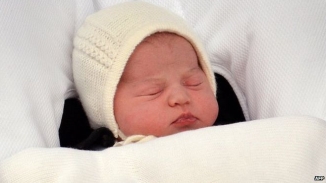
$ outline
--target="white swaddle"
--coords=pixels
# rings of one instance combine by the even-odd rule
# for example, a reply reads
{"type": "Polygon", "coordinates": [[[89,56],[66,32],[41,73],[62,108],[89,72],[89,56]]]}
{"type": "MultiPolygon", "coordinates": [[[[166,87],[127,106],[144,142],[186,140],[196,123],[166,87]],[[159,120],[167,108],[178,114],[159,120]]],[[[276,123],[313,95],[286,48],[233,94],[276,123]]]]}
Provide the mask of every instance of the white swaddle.
{"type": "Polygon", "coordinates": [[[48,1],[36,0],[4,1],[0,2],[0,53],[1,57],[0,78],[0,182],[168,182],[314,182],[315,176],[325,176],[326,168],[325,130],[326,110],[326,54],[326,4],[324,0],[270,1],[238,0],[194,1],[188,0],[146,1],[168,8],[185,18],[193,27],[203,41],[208,52],[214,71],[225,77],[230,83],[239,99],[247,120],[294,115],[308,115],[320,118],[298,117],[273,118],[232,125],[206,128],[157,139],[144,143],[112,148],[98,152],[81,151],[73,149],[60,148],[58,133],[65,99],[75,95],[71,70],[71,56],[73,35],[87,15],[105,7],[121,2],[112,0],[95,1],[48,1]]]}

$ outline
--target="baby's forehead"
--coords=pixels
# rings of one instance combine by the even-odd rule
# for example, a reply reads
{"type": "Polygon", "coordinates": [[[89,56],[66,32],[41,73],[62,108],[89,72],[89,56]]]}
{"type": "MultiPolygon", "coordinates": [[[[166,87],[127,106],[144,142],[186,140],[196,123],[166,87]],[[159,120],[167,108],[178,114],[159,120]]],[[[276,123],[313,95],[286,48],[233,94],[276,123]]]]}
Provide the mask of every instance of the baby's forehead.
{"type": "Polygon", "coordinates": [[[122,76],[123,80],[128,78],[128,80],[135,77],[135,72],[141,75],[150,74],[154,74],[158,72],[164,68],[170,65],[182,65],[184,69],[191,67],[197,67],[199,64],[196,51],[195,50],[188,40],[179,35],[172,33],[161,32],[150,35],[146,38],[136,47],[134,51],[129,58],[127,62],[122,76]]]}
{"type": "Polygon", "coordinates": [[[173,47],[176,45],[183,45],[183,50],[194,53],[197,57],[198,54],[195,48],[195,47],[189,40],[182,36],[175,33],[167,32],[157,32],[155,33],[150,35],[143,39],[136,47],[132,54],[136,51],[135,50],[139,49],[145,46],[145,45],[149,45],[154,47],[156,48],[160,48],[165,47],[172,48],[171,50],[173,50],[173,47]]]}
{"type": "Polygon", "coordinates": [[[185,39],[185,38],[181,36],[174,33],[166,32],[157,32],[155,33],[150,35],[143,40],[140,44],[145,43],[153,44],[158,43],[166,42],[170,42],[179,38],[185,39]]]}

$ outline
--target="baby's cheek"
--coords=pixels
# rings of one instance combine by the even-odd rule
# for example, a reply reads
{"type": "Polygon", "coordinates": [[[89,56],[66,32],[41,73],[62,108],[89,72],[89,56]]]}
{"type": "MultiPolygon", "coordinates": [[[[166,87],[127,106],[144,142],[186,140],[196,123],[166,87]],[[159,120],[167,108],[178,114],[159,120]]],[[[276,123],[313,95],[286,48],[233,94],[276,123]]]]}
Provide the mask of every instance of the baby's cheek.
{"type": "Polygon", "coordinates": [[[215,97],[214,96],[215,101],[213,105],[215,107],[211,107],[213,108],[212,116],[212,120],[213,118],[211,125],[213,125],[217,118],[219,113],[219,106],[217,102],[215,97]]]}
{"type": "Polygon", "coordinates": [[[127,136],[139,134],[147,134],[150,130],[151,132],[151,128],[153,125],[153,112],[149,111],[149,108],[145,106],[138,105],[131,109],[125,113],[124,120],[123,119],[121,126],[119,123],[120,130],[127,136]]]}
{"type": "Polygon", "coordinates": [[[133,131],[135,131],[136,123],[137,119],[137,115],[132,111],[131,111],[124,113],[124,115],[123,116],[118,119],[120,120],[116,122],[118,123],[120,129],[124,134],[128,136],[132,134],[133,131]]]}
{"type": "Polygon", "coordinates": [[[201,108],[202,116],[204,117],[204,121],[207,126],[212,126],[217,118],[219,110],[218,104],[216,99],[213,93],[211,92],[209,92],[209,94],[203,96],[206,96],[201,99],[201,100],[202,107],[201,108]]]}
{"type": "Polygon", "coordinates": [[[211,125],[213,125],[215,122],[218,116],[219,112],[219,107],[217,102],[214,96],[215,101],[214,104],[214,108],[212,116],[212,121],[211,125]]]}

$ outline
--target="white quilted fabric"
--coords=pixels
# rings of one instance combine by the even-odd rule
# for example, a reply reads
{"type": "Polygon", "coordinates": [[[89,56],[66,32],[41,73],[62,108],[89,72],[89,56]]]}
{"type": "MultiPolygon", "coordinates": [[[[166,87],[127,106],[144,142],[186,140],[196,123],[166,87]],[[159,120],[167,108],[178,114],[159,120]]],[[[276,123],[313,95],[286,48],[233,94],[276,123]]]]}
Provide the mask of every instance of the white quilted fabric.
{"type": "Polygon", "coordinates": [[[55,1],[48,2],[40,0],[32,1],[25,0],[19,1],[10,1],[0,0],[0,64],[0,159],[3,159],[11,155],[29,147],[52,147],[59,146],[58,130],[60,123],[63,109],[64,99],[69,96],[72,96],[71,90],[73,86],[70,60],[72,48],[72,42],[75,4],[70,1],[55,1]]]}
{"type": "Polygon", "coordinates": [[[325,137],[326,101],[326,2],[322,0],[272,0],[206,0],[200,1],[186,0],[147,1],[167,8],[177,13],[188,21],[205,43],[214,71],[224,76],[231,84],[239,99],[247,120],[293,115],[308,115],[324,119],[306,118],[277,118],[222,127],[214,127],[151,141],[149,143],[113,148],[100,152],[90,152],[59,148],[51,148],[59,146],[58,132],[65,98],[75,95],[72,78],[71,63],[72,37],[86,16],[98,10],[127,0],[61,0],[53,1],[33,0],[0,0],[0,165],[0,182],[34,182],[38,181],[53,182],[98,182],[113,181],[163,182],[164,179],[154,181],[155,177],[170,180],[206,182],[200,180],[230,182],[254,182],[257,177],[268,182],[280,180],[287,182],[312,182],[315,175],[325,175],[326,160],[325,137]],[[170,169],[180,170],[191,177],[180,174],[173,174],[170,169]],[[191,139],[193,144],[183,143],[191,139]],[[197,172],[205,168],[204,174],[197,172]],[[190,159],[193,163],[187,166],[190,159]],[[237,179],[233,179],[236,171],[237,179]],[[135,172],[136,168],[143,167],[135,172]]]}

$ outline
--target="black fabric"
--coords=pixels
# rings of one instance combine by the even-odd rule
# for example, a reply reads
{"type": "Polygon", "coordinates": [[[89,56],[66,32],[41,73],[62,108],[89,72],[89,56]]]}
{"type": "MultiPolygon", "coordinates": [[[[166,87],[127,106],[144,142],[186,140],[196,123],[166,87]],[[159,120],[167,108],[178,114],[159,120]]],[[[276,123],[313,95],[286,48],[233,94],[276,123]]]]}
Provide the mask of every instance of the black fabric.
{"type": "Polygon", "coordinates": [[[99,149],[108,147],[112,147],[115,143],[115,138],[113,134],[109,129],[105,127],[102,127],[95,130],[84,140],[80,143],[75,146],[75,148],[82,150],[86,150],[99,149]]]}
{"type": "MultiPolygon", "coordinates": [[[[64,109],[60,129],[59,128],[60,145],[63,147],[70,147],[79,149],[90,150],[95,149],[99,147],[111,147],[114,143],[114,138],[112,132],[106,128],[101,128],[94,130],[90,127],[87,117],[79,100],[75,98],[70,98],[65,101],[64,109]]],[[[217,96],[217,100],[219,105],[219,114],[217,119],[213,125],[224,125],[239,122],[245,121],[245,119],[241,107],[237,98],[232,88],[225,78],[218,74],[215,74],[215,78],[218,86],[217,96]]]]}
{"type": "Polygon", "coordinates": [[[74,147],[78,144],[83,140],[87,138],[93,130],[91,128],[88,121],[87,117],[79,100],[75,98],[71,98],[65,100],[64,108],[61,123],[59,130],[60,145],[63,147],[74,147]]]}
{"type": "Polygon", "coordinates": [[[92,150],[101,147],[110,147],[114,145],[115,141],[114,136],[110,130],[104,127],[93,130],[90,126],[85,112],[79,100],[75,98],[71,98],[66,100],[65,101],[64,110],[61,123],[59,130],[59,134],[60,142],[61,147],[70,147],[83,150],[92,150]]]}
{"type": "Polygon", "coordinates": [[[245,119],[242,109],[238,100],[231,86],[225,78],[218,74],[215,74],[215,77],[218,88],[217,93],[217,99],[219,106],[219,112],[218,117],[214,125],[223,125],[230,124],[238,122],[242,122],[246,120],[245,119]]]}

